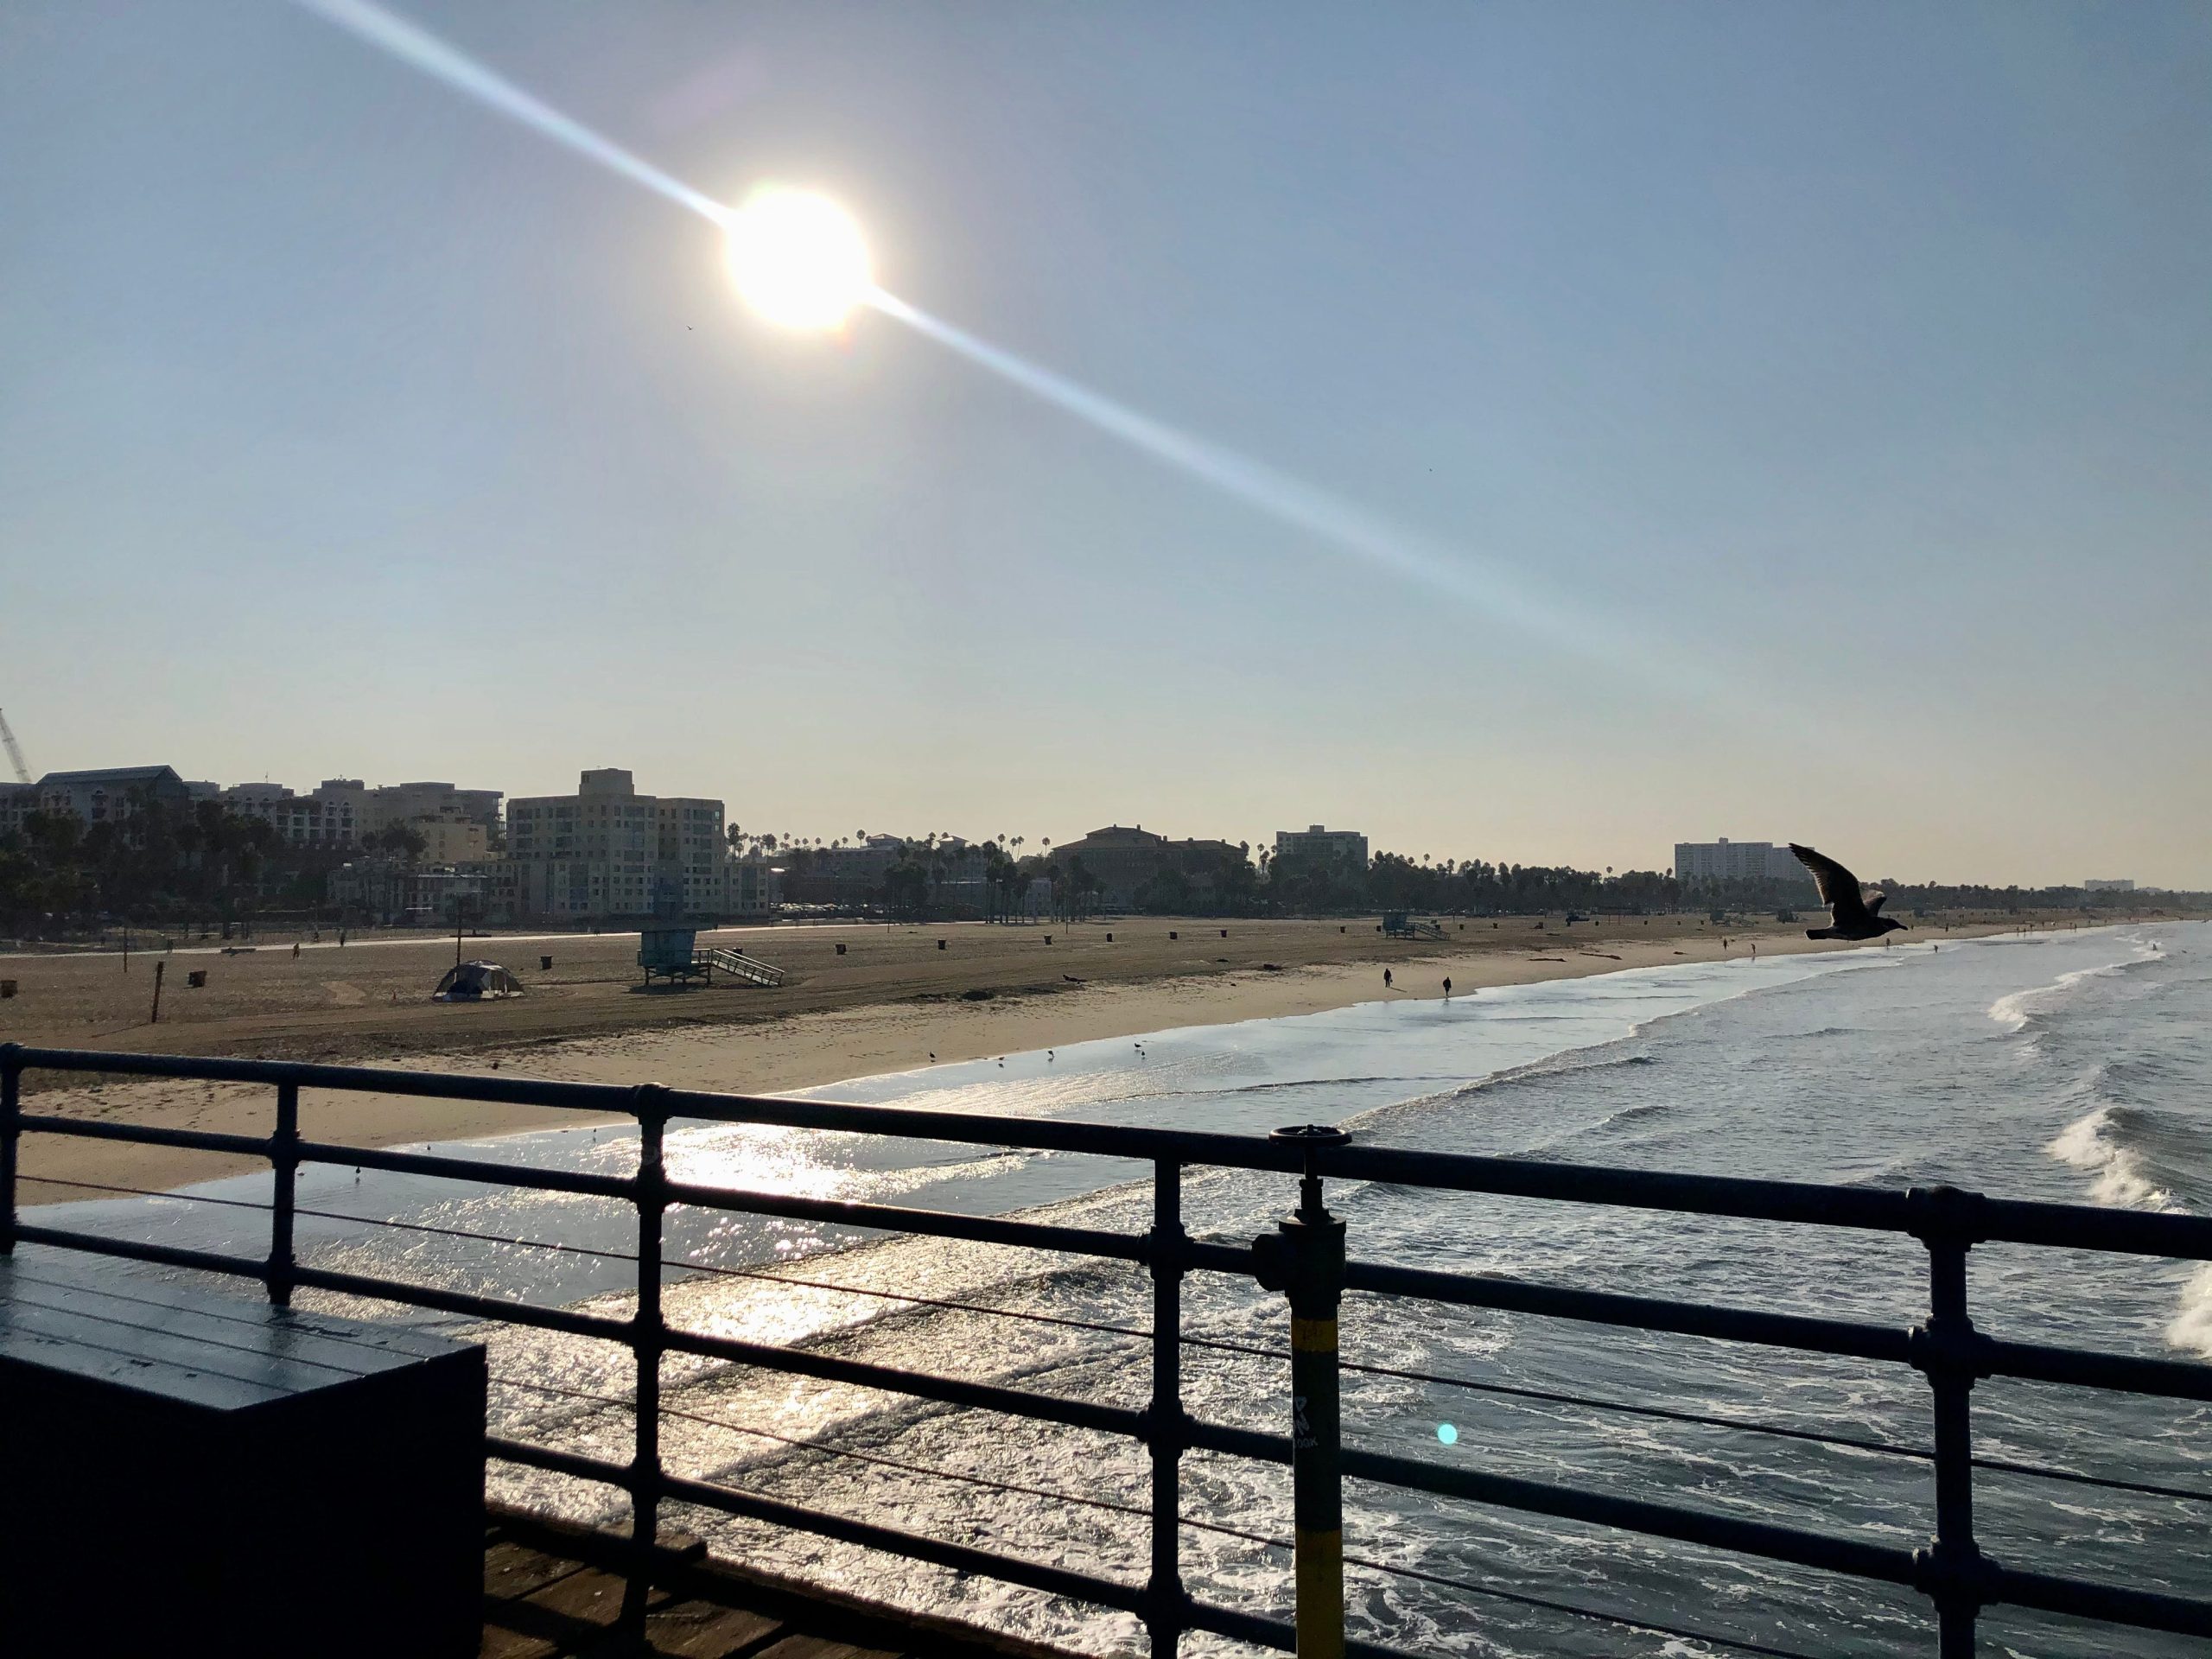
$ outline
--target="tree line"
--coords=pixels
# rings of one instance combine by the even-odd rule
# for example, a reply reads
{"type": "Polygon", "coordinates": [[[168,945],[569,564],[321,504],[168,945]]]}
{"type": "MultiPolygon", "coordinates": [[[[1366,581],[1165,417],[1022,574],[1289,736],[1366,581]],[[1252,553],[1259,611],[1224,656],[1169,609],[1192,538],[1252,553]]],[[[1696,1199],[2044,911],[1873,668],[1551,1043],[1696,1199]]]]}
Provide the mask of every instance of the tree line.
{"type": "Polygon", "coordinates": [[[0,837],[0,921],[16,934],[67,931],[115,918],[149,924],[245,919],[264,906],[301,910],[321,902],[330,871],[365,849],[412,863],[428,844],[417,830],[402,823],[368,836],[358,848],[290,845],[267,823],[215,801],[169,802],[139,796],[118,816],[87,824],[71,813],[27,813],[19,830],[0,837]]]}

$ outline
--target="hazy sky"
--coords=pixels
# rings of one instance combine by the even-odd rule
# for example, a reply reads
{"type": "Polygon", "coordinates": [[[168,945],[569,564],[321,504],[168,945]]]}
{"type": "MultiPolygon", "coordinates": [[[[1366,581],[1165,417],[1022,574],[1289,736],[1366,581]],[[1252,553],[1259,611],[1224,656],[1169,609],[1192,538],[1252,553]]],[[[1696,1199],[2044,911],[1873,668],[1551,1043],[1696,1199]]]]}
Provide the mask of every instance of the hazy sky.
{"type": "Polygon", "coordinates": [[[570,790],[580,766],[629,766],[645,791],[720,795],[748,829],[1075,835],[1110,821],[1238,840],[1324,821],[1416,855],[1654,868],[1681,837],[1810,839],[1870,876],[2067,882],[2095,874],[2212,887],[2212,10],[2200,5],[963,5],[454,3],[406,8],[467,51],[717,198],[772,179],[831,193],[865,226],[887,288],[993,341],[1392,523],[1462,568],[1440,587],[1376,567],[1132,451],[874,314],[839,340],[773,333],[734,303],[716,231],[279,0],[136,4],[13,0],[0,10],[0,699],[37,769],[160,761],[218,780],[436,778],[520,794],[570,790]],[[1486,594],[1533,591],[1566,625],[1535,633],[1486,594]]]}

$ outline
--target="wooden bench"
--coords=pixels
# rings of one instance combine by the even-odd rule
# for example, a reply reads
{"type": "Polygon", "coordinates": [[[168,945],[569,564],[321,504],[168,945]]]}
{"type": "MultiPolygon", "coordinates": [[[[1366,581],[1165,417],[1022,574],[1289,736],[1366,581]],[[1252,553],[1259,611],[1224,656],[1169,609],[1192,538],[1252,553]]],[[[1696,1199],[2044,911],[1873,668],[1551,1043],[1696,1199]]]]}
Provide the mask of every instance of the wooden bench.
{"type": "Polygon", "coordinates": [[[0,1262],[0,1652],[83,1656],[221,1653],[226,1658],[465,1659],[480,1642],[486,1363],[483,1349],[414,1331],[284,1310],[149,1278],[97,1257],[28,1249],[0,1262]]]}

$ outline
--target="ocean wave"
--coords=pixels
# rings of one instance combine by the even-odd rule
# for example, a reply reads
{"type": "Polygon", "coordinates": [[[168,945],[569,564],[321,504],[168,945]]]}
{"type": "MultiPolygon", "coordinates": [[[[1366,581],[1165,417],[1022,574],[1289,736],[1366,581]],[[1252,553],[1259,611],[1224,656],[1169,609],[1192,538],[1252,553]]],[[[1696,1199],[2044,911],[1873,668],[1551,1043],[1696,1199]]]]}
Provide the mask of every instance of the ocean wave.
{"type": "Polygon", "coordinates": [[[2126,960],[2070,971],[2058,976],[2051,983],[2003,995],[1988,1007],[1987,1016],[2012,1033],[2020,1032],[2082,985],[2094,979],[2120,977],[2132,971],[2164,960],[2164,953],[2153,944],[2138,943],[2137,954],[2126,960]]]}
{"type": "Polygon", "coordinates": [[[2167,1327],[2165,1337],[2170,1344],[2212,1359],[2212,1263],[2199,1266],[2184,1287],[2176,1314],[2167,1327]]]}
{"type": "Polygon", "coordinates": [[[2102,1104],[2069,1124],[2044,1147],[2050,1155],[2094,1176],[2090,1194],[2096,1203],[2127,1207],[2177,1211],[2182,1207],[2146,1168],[2137,1148],[2123,1143],[2127,1122],[2142,1116],[2120,1104],[2102,1104]]]}

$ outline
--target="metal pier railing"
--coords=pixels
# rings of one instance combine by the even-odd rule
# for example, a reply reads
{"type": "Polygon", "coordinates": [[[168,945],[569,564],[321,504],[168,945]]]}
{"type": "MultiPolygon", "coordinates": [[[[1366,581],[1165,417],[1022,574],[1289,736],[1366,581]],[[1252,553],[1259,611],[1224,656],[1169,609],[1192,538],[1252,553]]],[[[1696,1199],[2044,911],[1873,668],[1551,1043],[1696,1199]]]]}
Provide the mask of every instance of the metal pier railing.
{"type": "MultiPolygon", "coordinates": [[[[634,1415],[633,1456],[622,1464],[506,1438],[488,1441],[491,1457],[626,1491],[638,1540],[653,1540],[664,1504],[697,1506],[1019,1585],[1138,1617],[1160,1656],[1196,1630],[1319,1658],[1402,1650],[1344,1637],[1343,1573],[1346,1562],[1497,1599],[1761,1654],[1790,1650],[1346,1555],[1340,1529],[1342,1482],[1369,1482],[1909,1587],[1932,1605],[1937,1653],[1971,1656],[1980,1610],[2002,1604],[2114,1625],[2212,1636],[2212,1601],[2012,1567],[1980,1547],[1974,1532],[1974,1471],[1990,1468],[2185,1499],[2209,1494],[1974,1456],[1971,1398],[1978,1379],[2010,1377],[2183,1401],[2212,1402],[2212,1366],[2001,1338],[1975,1328],[1967,1301],[1967,1251],[1988,1242],[2212,1261],[2212,1219],[2000,1199],[1942,1187],[1900,1192],[1418,1153],[1357,1145],[1333,1128],[1300,1128],[1262,1138],[620,1086],[294,1064],[54,1050],[0,1046],[0,1252],[21,1241],[257,1280],[278,1304],[305,1287],[613,1343],[636,1356],[635,1390],[625,1400],[513,1378],[513,1386],[619,1406],[634,1415]],[[664,1418],[781,1438],[664,1402],[661,1361],[693,1356],[1129,1438],[1150,1456],[1149,1575],[1139,1583],[1030,1560],[676,1474],[660,1455],[664,1418]],[[716,1268],[666,1255],[664,1218],[672,1208],[785,1217],[1116,1260],[1150,1273],[1150,1330],[1031,1313],[1020,1316],[1151,1340],[1151,1399],[1139,1410],[671,1326],[661,1305],[669,1270],[809,1284],[790,1274],[716,1268]],[[1904,1235],[1926,1249],[1928,1315],[1910,1329],[1348,1259],[1344,1226],[1323,1205],[1327,1179],[1904,1235]],[[1934,1534],[1922,1549],[1342,1446],[1336,1404],[1340,1376],[1364,1371],[1918,1457],[1934,1467],[1934,1534]],[[1932,1448],[1357,1364],[1337,1354],[1337,1310],[1344,1293],[1429,1301],[1837,1356],[1918,1370],[1930,1389],[1932,1448]],[[635,1253],[349,1216],[330,1218],[635,1262],[636,1307],[629,1318],[529,1304],[314,1266],[295,1249],[296,1193],[296,1172],[304,1164],[337,1165],[597,1198],[635,1211],[635,1253]],[[668,1125],[680,1119],[1109,1156],[1151,1165],[1152,1226],[1141,1233],[703,1185],[671,1179],[663,1157],[668,1125]],[[265,1158],[271,1181],[268,1255],[246,1258],[62,1230],[22,1215],[18,1174],[18,1144],[31,1133],[265,1158]],[[307,1141],[299,1129],[302,1089],[504,1103],[629,1116],[639,1128],[638,1173],[622,1177],[307,1141]],[[1296,1523],[1294,1618],[1285,1620],[1204,1602],[1185,1592],[1180,1552],[1186,1529],[1276,1542],[1182,1508],[1181,1459],[1194,1449],[1291,1467],[1296,1523]],[[1185,1347],[1277,1357],[1276,1351],[1184,1334],[1183,1282],[1193,1272],[1254,1278],[1287,1298],[1293,1383],[1280,1435],[1198,1420],[1183,1404],[1185,1347]],[[20,1079],[32,1071],[264,1084],[275,1090],[276,1127],[266,1137],[163,1128],[24,1110],[20,1079]],[[1202,1166],[1298,1176],[1299,1204],[1277,1230],[1242,1247],[1194,1240],[1183,1226],[1183,1172],[1202,1166]]],[[[945,1479],[987,1479],[830,1448],[832,1453],[945,1479]]],[[[823,1287],[925,1306],[1010,1311],[844,1286],[823,1287]]],[[[1091,1494],[1017,1489],[1100,1510],[1140,1512],[1091,1494]]],[[[639,1605],[657,1557],[641,1547],[633,1558],[639,1605]]],[[[60,1185],[111,1193],[133,1190],[75,1180],[60,1185]]]]}

